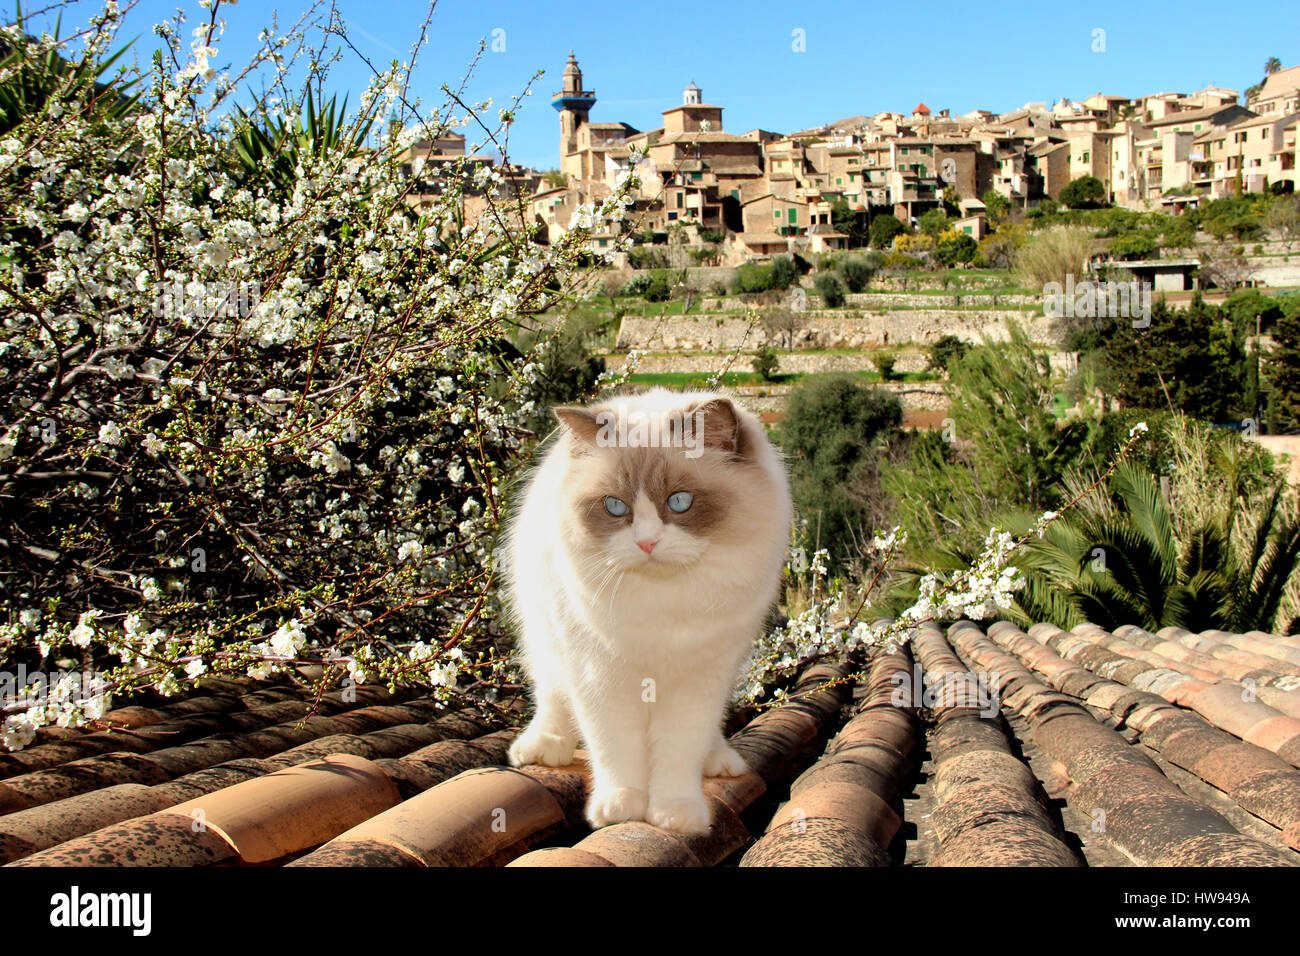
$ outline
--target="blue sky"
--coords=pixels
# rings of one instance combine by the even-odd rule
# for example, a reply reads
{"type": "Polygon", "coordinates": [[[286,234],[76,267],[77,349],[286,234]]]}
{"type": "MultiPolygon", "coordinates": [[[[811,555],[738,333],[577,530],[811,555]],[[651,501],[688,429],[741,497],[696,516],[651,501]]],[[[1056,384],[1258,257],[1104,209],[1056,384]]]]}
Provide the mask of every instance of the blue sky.
{"type": "MultiPolygon", "coordinates": [[[[661,125],[660,111],[681,103],[681,91],[692,79],[703,88],[706,102],[724,106],[724,127],[733,133],[760,127],[785,132],[880,109],[909,112],[919,101],[960,114],[979,107],[1002,112],[1035,100],[1080,99],[1099,91],[1123,96],[1170,90],[1189,92],[1211,84],[1243,90],[1260,79],[1266,58],[1277,55],[1286,67],[1300,63],[1300,4],[1243,0],[1231,4],[1186,0],[1175,7],[1103,0],[1045,16],[1043,4],[893,4],[856,2],[663,2],[650,4],[580,0],[441,0],[412,84],[430,101],[439,99],[438,86],[459,79],[482,38],[505,48],[483,55],[470,94],[504,105],[538,69],[546,70],[511,133],[511,159],[543,168],[558,165],[558,119],[549,104],[571,47],[577,54],[587,87],[598,93],[592,121],[625,121],[642,130],[661,125]]],[[[418,34],[428,5],[422,0],[338,0],[357,48],[381,66],[405,54],[418,34]]],[[[274,10],[286,24],[310,5],[302,0],[247,0],[222,10],[229,27],[215,66],[245,63],[274,10]]],[[[125,35],[151,45],[150,25],[184,7],[192,27],[204,13],[195,2],[141,0],[128,17],[125,35]]],[[[333,70],[331,86],[355,97],[365,85],[368,69],[348,51],[333,70]]],[[[99,4],[79,3],[64,20],[99,4]]]]}

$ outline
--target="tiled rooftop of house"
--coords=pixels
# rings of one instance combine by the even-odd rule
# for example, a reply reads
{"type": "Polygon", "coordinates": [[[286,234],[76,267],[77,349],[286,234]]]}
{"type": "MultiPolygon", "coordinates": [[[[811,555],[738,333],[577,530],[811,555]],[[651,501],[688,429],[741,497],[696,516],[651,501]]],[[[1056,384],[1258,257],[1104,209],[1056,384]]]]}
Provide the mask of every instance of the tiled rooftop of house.
{"type": "Polygon", "coordinates": [[[1133,866],[1286,866],[1300,863],[1300,638],[1256,633],[1076,629],[959,623],[945,631],[926,625],[901,651],[811,666],[782,706],[734,715],[732,741],[751,766],[744,777],[705,781],[715,819],[709,834],[686,838],[637,822],[591,831],[581,817],[588,779],[581,750],[573,767],[504,767],[513,729],[503,719],[442,709],[416,691],[359,688],[353,697],[327,694],[313,712],[311,691],[289,681],[209,680],[190,698],[146,701],[109,713],[113,729],[47,730],[26,750],[0,756],[0,861],[9,866],[430,866],[451,865],[576,866],[1133,866]],[[820,688],[859,669],[864,679],[820,688]]]}

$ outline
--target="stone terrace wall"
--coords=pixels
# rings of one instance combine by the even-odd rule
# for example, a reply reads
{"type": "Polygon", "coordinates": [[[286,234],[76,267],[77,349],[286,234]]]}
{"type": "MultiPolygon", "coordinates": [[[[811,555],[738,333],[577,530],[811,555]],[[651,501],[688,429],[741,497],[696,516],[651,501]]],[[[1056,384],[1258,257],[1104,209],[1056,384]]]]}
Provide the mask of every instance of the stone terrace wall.
{"type": "MultiPolygon", "coordinates": [[[[949,402],[941,382],[925,383],[893,383],[882,383],[878,387],[893,394],[899,401],[904,410],[943,411],[949,407],[949,402]]],[[[776,411],[783,411],[790,386],[748,387],[735,390],[745,407],[757,413],[776,411]]]]}
{"type": "MultiPolygon", "coordinates": [[[[672,373],[711,373],[731,362],[730,370],[740,372],[750,372],[753,352],[744,351],[732,359],[731,353],[702,353],[646,354],[639,357],[635,372],[645,374],[672,373]]],[[[812,373],[875,370],[872,357],[881,353],[833,353],[809,351],[788,352],[783,350],[778,353],[780,373],[812,373]]],[[[895,352],[896,362],[895,369],[899,372],[925,371],[929,365],[929,352],[920,350],[895,352]]],[[[610,354],[604,356],[609,370],[622,369],[627,355],[610,354]]]]}
{"type": "MultiPolygon", "coordinates": [[[[859,314],[834,311],[809,310],[805,327],[795,333],[795,347],[807,349],[848,348],[884,348],[909,344],[928,345],[949,334],[973,343],[980,343],[982,334],[994,342],[1007,339],[1006,320],[1020,321],[1033,341],[1058,348],[1063,339],[1058,321],[1017,311],[1001,310],[960,311],[915,309],[859,314]]],[[[726,351],[744,345],[755,347],[765,341],[766,332],[757,324],[751,331],[748,319],[735,314],[651,317],[624,316],[617,339],[617,349],[726,351]]]]}
{"type": "MultiPolygon", "coordinates": [[[[906,309],[974,309],[1003,308],[1042,309],[1042,296],[1021,294],[974,294],[865,292],[846,294],[845,302],[848,309],[883,311],[906,309]]],[[[743,298],[707,296],[701,300],[701,311],[706,312],[743,312],[753,309],[761,310],[767,306],[758,302],[746,302],[743,298]]],[[[824,308],[824,302],[819,295],[805,291],[807,309],[816,311],[824,308]]],[[[787,291],[781,301],[789,308],[792,302],[792,293],[787,291]]]]}
{"type": "MultiPolygon", "coordinates": [[[[640,374],[687,373],[711,374],[730,363],[730,371],[751,372],[752,351],[742,351],[733,358],[732,353],[705,353],[643,354],[639,357],[635,371],[640,374]]],[[[875,371],[874,357],[881,353],[865,352],[850,353],[778,350],[779,372],[807,374],[835,372],[875,371]]],[[[912,349],[894,352],[896,373],[929,371],[929,350],[912,349]]],[[[1057,350],[1048,352],[1049,363],[1054,373],[1064,375],[1072,374],[1078,367],[1078,353],[1057,350]]],[[[613,371],[622,369],[627,359],[626,354],[610,353],[604,355],[608,368],[613,371]]]]}

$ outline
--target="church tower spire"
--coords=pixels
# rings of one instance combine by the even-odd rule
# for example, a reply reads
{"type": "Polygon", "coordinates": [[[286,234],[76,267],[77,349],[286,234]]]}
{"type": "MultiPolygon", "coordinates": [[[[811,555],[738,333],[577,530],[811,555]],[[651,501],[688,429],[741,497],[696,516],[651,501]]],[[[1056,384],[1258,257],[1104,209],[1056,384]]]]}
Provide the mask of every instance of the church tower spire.
{"type": "Polygon", "coordinates": [[[561,131],[561,157],[563,170],[569,173],[567,159],[578,152],[578,132],[587,121],[588,114],[596,100],[595,92],[583,89],[583,76],[572,49],[563,73],[562,89],[553,95],[552,105],[560,113],[561,131]]]}

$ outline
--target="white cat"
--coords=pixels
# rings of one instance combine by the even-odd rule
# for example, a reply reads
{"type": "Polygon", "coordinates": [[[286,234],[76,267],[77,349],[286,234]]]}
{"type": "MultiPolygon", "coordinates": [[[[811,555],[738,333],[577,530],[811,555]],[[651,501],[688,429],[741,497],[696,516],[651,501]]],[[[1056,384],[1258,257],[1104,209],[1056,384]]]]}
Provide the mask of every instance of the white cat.
{"type": "Polygon", "coordinates": [[[558,407],[562,431],[535,471],[509,526],[506,575],[508,599],[519,630],[523,661],[535,686],[536,714],[509,751],[512,764],[570,764],[580,735],[589,753],[593,778],[586,816],[593,826],[642,819],[665,829],[698,834],[711,825],[701,778],[745,773],[744,759],[727,744],[720,729],[735,681],[778,590],[793,518],[788,479],[782,461],[756,417],[723,395],[655,389],[586,407],[558,407]]]}

